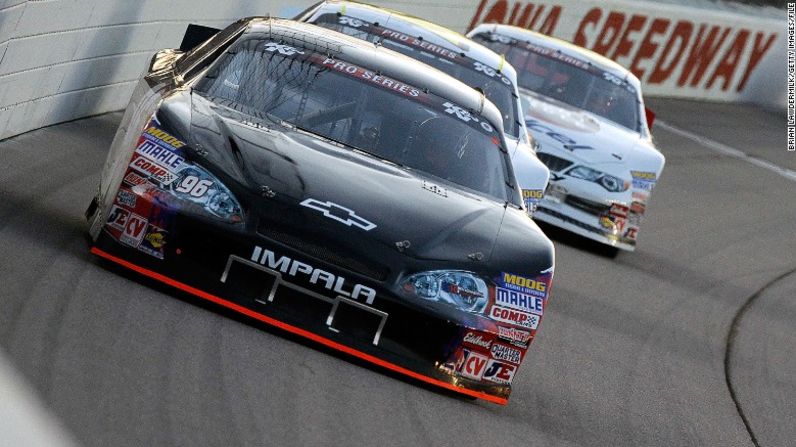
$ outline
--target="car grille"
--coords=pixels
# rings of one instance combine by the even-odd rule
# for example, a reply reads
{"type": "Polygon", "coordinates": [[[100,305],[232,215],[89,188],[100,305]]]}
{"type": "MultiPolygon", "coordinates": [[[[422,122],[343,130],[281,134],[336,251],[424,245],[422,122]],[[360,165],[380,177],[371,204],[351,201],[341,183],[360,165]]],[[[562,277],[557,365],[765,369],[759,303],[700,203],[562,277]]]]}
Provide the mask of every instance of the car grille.
{"type": "Polygon", "coordinates": [[[540,152],[536,154],[540,161],[547,166],[549,170],[557,172],[561,171],[567,168],[573,164],[573,162],[567,160],[547,153],[540,152]]]}
{"type": "Polygon", "coordinates": [[[307,255],[315,258],[327,263],[379,281],[383,281],[388,277],[389,270],[384,266],[366,263],[352,258],[343,256],[335,253],[333,249],[315,244],[293,234],[287,233],[278,229],[265,225],[261,222],[257,230],[259,234],[275,241],[282,243],[307,255]]]}
{"type": "Polygon", "coordinates": [[[578,198],[570,195],[566,197],[565,202],[566,204],[583,211],[598,216],[606,213],[610,210],[610,206],[578,198]]]}
{"type": "Polygon", "coordinates": [[[536,211],[548,214],[559,219],[588,231],[599,234],[603,234],[606,232],[601,229],[584,223],[560,213],[545,207],[540,206],[536,211]]]}

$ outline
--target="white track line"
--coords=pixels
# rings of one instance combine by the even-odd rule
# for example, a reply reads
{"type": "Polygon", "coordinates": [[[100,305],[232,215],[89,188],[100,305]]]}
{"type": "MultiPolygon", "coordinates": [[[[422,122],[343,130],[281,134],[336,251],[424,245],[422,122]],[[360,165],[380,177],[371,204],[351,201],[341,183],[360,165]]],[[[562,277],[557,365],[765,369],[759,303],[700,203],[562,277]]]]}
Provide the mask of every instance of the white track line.
{"type": "Polygon", "coordinates": [[[738,159],[775,173],[792,181],[796,181],[796,171],[779,166],[767,161],[748,154],[742,151],[716,141],[673,126],[657,119],[653,125],[660,127],[665,130],[691,140],[712,150],[721,154],[738,159]]]}

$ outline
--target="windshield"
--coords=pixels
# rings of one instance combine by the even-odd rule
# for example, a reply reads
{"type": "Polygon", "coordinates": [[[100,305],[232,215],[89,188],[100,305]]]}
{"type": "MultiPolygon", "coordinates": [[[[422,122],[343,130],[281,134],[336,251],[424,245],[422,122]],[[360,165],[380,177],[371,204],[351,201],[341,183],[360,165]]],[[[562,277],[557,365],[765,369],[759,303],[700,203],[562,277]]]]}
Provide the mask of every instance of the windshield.
{"type": "Polygon", "coordinates": [[[249,37],[236,43],[196,85],[195,90],[209,99],[261,119],[303,130],[371,154],[382,159],[420,171],[504,201],[508,200],[507,161],[501,147],[501,135],[483,117],[472,114],[447,100],[414,87],[347,62],[267,40],[249,37]]]}
{"type": "Polygon", "coordinates": [[[314,24],[372,42],[378,41],[385,47],[427,64],[457,79],[468,86],[481,89],[487,99],[493,103],[501,113],[505,134],[519,139],[519,125],[520,119],[517,101],[514,95],[514,88],[510,80],[492,68],[464,56],[460,53],[426,42],[419,38],[414,37],[348,16],[335,14],[324,14],[313,21],[314,24]]]}
{"type": "Polygon", "coordinates": [[[518,72],[518,84],[520,88],[526,89],[588,111],[629,129],[638,132],[640,124],[637,92],[629,83],[584,61],[547,48],[498,36],[492,36],[495,40],[479,35],[477,40],[495,51],[505,55],[518,72]],[[501,42],[508,39],[511,43],[501,42]]]}

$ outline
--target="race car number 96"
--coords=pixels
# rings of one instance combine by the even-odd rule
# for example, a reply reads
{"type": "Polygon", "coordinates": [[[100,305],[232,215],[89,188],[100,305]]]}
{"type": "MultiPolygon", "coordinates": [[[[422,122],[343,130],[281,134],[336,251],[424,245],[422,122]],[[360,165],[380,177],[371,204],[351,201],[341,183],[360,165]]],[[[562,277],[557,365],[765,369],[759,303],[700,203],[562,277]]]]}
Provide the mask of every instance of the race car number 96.
{"type": "Polygon", "coordinates": [[[185,177],[175,189],[179,192],[188,194],[193,197],[199,198],[205,195],[209,189],[214,183],[210,180],[200,180],[198,177],[191,175],[185,177]]]}

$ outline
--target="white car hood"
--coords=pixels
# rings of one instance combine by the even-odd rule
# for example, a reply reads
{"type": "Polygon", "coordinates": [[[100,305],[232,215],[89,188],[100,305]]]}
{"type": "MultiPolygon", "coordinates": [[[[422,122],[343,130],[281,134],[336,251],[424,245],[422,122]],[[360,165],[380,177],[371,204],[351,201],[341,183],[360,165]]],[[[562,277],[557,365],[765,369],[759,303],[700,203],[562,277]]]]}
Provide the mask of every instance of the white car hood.
{"type": "Polygon", "coordinates": [[[524,91],[523,94],[528,102],[525,118],[528,129],[540,144],[540,151],[562,156],[583,165],[597,167],[601,170],[614,174],[622,174],[626,179],[628,170],[653,172],[658,176],[663,168],[664,158],[654,147],[650,141],[639,134],[623,128],[595,115],[532,93],[524,91]]]}

